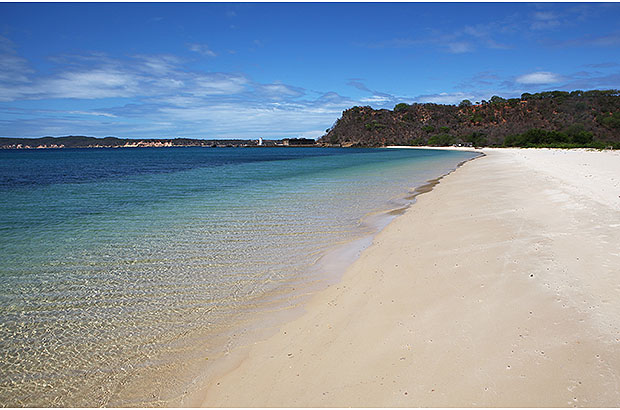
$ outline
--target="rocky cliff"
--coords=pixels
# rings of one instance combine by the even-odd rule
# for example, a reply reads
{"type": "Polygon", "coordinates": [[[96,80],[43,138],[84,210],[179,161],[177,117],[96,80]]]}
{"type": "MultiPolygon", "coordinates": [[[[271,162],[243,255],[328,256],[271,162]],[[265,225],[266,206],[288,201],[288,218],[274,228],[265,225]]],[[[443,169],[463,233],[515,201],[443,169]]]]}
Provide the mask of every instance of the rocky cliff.
{"type": "Polygon", "coordinates": [[[620,90],[593,90],[568,92],[556,91],[533,94],[524,94],[519,98],[506,99],[496,96],[487,101],[472,103],[465,100],[458,105],[420,104],[398,104],[392,111],[384,109],[376,110],[369,107],[354,107],[344,111],[342,116],[330,130],[320,139],[319,143],[374,147],[390,145],[445,145],[462,144],[500,146],[505,144],[518,145],[515,141],[534,141],[533,145],[544,145],[545,141],[559,141],[568,145],[591,145],[620,144],[620,90]],[[530,137],[518,139],[527,134],[538,135],[543,137],[530,137]]]}

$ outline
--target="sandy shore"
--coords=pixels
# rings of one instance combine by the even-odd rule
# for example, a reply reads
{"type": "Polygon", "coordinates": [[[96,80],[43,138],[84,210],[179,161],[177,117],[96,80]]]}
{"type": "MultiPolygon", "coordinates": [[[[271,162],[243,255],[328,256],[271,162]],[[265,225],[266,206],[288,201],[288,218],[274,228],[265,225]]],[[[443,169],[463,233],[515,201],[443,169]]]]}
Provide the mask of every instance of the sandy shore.
{"type": "Polygon", "coordinates": [[[276,335],[248,347],[244,358],[233,370],[214,380],[203,393],[205,407],[381,407],[456,406],[525,407],[620,406],[620,152],[484,149],[486,156],[469,162],[447,177],[379,234],[371,245],[349,269],[341,282],[314,296],[304,315],[283,326],[276,335]]]}

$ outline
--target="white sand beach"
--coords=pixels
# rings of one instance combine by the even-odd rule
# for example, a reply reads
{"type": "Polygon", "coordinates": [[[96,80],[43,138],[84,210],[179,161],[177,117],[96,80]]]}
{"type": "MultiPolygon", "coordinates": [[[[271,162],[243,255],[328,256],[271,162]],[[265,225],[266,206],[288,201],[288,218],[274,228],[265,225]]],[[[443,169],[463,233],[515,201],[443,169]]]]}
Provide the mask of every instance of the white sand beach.
{"type": "Polygon", "coordinates": [[[469,162],[441,180],[432,191],[417,197],[417,202],[375,237],[374,242],[347,271],[341,282],[315,295],[298,318],[282,326],[276,334],[247,348],[236,368],[215,379],[202,392],[202,405],[210,407],[473,407],[570,407],[575,406],[620,407],[620,151],[484,149],[485,156],[469,162]]]}

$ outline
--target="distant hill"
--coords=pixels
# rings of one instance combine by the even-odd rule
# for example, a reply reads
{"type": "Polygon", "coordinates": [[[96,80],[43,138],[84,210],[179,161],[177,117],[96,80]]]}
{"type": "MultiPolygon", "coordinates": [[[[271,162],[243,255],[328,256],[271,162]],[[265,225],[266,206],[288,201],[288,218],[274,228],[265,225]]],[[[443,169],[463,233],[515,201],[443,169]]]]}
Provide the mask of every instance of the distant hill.
{"type": "MultiPolygon", "coordinates": [[[[0,138],[0,149],[56,148],[88,148],[92,147],[109,148],[132,147],[163,147],[186,146],[240,146],[257,145],[257,140],[251,140],[232,139],[220,140],[206,140],[185,138],[165,139],[122,139],[114,137],[99,138],[82,136],[66,136],[62,137],[22,138],[0,138]]],[[[265,141],[263,145],[275,145],[275,141],[265,141]]]]}
{"type": "Polygon", "coordinates": [[[584,146],[620,148],[620,91],[616,90],[569,91],[552,91],[533,94],[525,93],[519,98],[506,99],[496,96],[476,104],[464,99],[459,105],[421,104],[398,104],[392,111],[384,109],[376,110],[369,107],[353,107],[343,112],[342,116],[336,123],[318,142],[325,144],[338,144],[346,146],[428,145],[443,146],[458,144],[481,146],[558,146],[563,147],[584,146]]]}

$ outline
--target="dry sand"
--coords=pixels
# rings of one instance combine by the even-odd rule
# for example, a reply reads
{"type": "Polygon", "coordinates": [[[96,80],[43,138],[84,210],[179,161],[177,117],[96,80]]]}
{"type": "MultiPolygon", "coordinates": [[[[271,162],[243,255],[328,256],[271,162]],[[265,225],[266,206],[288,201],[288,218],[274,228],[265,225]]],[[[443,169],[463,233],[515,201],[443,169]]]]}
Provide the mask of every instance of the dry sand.
{"type": "Polygon", "coordinates": [[[471,161],[441,180],[432,192],[419,196],[416,203],[379,234],[372,244],[348,270],[341,282],[316,295],[306,307],[306,314],[282,326],[278,333],[247,348],[247,357],[234,369],[213,381],[204,392],[204,407],[381,407],[456,406],[525,407],[620,406],[620,152],[484,149],[487,156],[471,161]]]}

